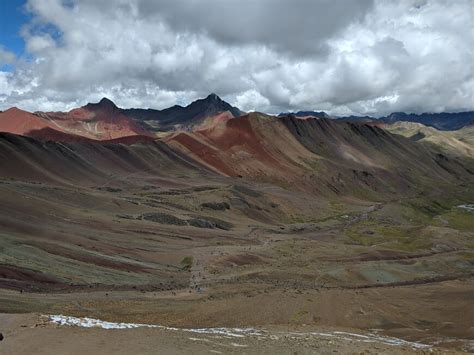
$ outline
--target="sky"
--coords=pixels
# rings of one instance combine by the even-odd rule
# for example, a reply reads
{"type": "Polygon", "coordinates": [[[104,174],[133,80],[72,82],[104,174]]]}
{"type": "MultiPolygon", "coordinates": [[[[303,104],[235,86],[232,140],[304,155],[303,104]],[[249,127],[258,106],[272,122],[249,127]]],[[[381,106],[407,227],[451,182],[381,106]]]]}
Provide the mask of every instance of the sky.
{"type": "Polygon", "coordinates": [[[324,111],[338,115],[369,115],[380,116],[399,111],[418,113],[427,112],[454,112],[474,110],[474,0],[406,0],[402,1],[364,0],[30,0],[0,0],[0,111],[14,106],[31,111],[63,111],[108,97],[121,107],[164,108],[177,104],[185,105],[212,92],[244,111],[260,111],[270,113],[304,110],[324,111]]]}

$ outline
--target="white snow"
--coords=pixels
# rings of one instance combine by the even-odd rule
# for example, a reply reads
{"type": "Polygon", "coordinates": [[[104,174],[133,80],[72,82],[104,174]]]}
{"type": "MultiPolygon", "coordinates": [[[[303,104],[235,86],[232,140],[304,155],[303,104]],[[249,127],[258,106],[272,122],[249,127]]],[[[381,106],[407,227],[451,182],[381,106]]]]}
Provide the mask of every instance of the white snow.
{"type": "Polygon", "coordinates": [[[204,334],[214,334],[232,337],[242,338],[251,335],[261,335],[262,332],[253,328],[197,328],[193,329],[169,327],[159,325],[135,323],[125,323],[109,322],[86,317],[82,318],[62,315],[49,315],[48,317],[51,322],[63,326],[75,326],[89,328],[93,328],[93,327],[105,329],[129,329],[145,327],[146,328],[154,328],[177,331],[179,330],[188,332],[204,334]]]}
{"type": "Polygon", "coordinates": [[[470,211],[474,211],[474,204],[464,204],[456,206],[460,209],[464,209],[470,211]]]}
{"type": "MultiPolygon", "coordinates": [[[[75,326],[88,328],[117,329],[150,328],[155,328],[174,331],[181,331],[202,334],[212,334],[226,337],[243,338],[252,336],[272,340],[278,339],[277,334],[281,336],[308,337],[308,336],[325,337],[330,337],[349,341],[368,342],[372,343],[376,342],[394,346],[405,346],[419,349],[424,348],[429,348],[430,345],[415,342],[411,342],[392,337],[382,336],[374,333],[370,333],[365,335],[341,331],[323,332],[272,332],[273,334],[267,331],[253,328],[226,328],[222,327],[218,328],[177,328],[150,324],[109,322],[86,317],[82,318],[62,315],[49,315],[48,318],[51,322],[61,326],[75,326]]],[[[198,338],[189,338],[194,340],[198,338]]],[[[234,345],[238,347],[243,345],[234,345]]]]}

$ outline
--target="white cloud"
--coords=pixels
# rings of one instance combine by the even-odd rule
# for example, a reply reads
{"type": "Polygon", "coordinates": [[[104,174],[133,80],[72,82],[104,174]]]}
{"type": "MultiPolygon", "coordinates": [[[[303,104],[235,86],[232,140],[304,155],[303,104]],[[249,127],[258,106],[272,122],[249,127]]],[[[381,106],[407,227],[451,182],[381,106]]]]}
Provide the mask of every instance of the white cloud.
{"type": "MultiPolygon", "coordinates": [[[[33,16],[22,32],[29,54],[34,60],[17,62],[13,73],[0,73],[0,109],[15,105],[32,110],[51,110],[66,109],[108,96],[121,106],[165,108],[176,103],[183,104],[214,91],[241,109],[274,112],[303,109],[326,110],[332,113],[357,114],[382,114],[403,110],[412,112],[474,109],[473,36],[471,2],[467,0],[452,2],[440,0],[392,2],[388,1],[344,2],[323,0],[275,1],[164,0],[159,2],[148,0],[110,1],[77,0],[65,2],[58,0],[29,0],[27,7],[33,16]]],[[[0,49],[0,62],[12,59],[0,49]]]]}
{"type": "Polygon", "coordinates": [[[270,101],[265,97],[261,95],[258,91],[254,90],[248,90],[238,95],[235,100],[235,105],[244,111],[257,111],[264,112],[268,109],[270,105],[270,101]]]}
{"type": "Polygon", "coordinates": [[[45,50],[55,46],[55,43],[51,36],[47,34],[43,35],[36,36],[34,35],[29,37],[27,43],[27,51],[32,53],[36,53],[38,54],[45,50]]]}
{"type": "Polygon", "coordinates": [[[16,57],[15,54],[7,50],[1,45],[0,46],[0,66],[7,64],[12,64],[16,61],[16,57]]]}

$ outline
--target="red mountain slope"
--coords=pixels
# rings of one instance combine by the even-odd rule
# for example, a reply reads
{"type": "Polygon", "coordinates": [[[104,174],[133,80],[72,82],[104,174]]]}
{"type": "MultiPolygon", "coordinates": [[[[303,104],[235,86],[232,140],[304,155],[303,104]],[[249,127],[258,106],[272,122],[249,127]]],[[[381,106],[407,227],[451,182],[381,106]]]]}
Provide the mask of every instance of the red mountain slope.
{"type": "Polygon", "coordinates": [[[123,137],[140,135],[141,136],[151,136],[151,134],[142,128],[131,119],[124,115],[113,102],[105,98],[96,104],[88,104],[80,108],[74,109],[66,113],[61,112],[35,113],[39,116],[46,120],[50,120],[54,124],[56,129],[68,133],[96,140],[110,140],[123,137]]]}
{"type": "Polygon", "coordinates": [[[86,106],[66,112],[36,112],[34,114],[14,108],[8,110],[0,114],[0,132],[7,132],[37,138],[42,140],[65,141],[67,142],[88,140],[103,141],[120,140],[127,137],[137,137],[132,139],[130,138],[125,139],[124,142],[146,141],[152,139],[153,135],[142,128],[131,119],[122,114],[115,104],[107,99],[102,99],[98,104],[87,104],[86,106]]]}
{"type": "Polygon", "coordinates": [[[0,113],[0,132],[6,132],[21,135],[28,135],[28,132],[37,130],[41,130],[47,128],[54,129],[52,123],[41,118],[33,114],[14,107],[0,113]]]}

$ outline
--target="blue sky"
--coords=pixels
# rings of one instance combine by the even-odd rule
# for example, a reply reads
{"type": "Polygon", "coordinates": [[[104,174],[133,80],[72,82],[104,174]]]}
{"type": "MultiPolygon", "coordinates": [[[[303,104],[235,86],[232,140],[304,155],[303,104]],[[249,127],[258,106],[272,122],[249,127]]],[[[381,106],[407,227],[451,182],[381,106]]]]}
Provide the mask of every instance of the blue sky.
{"type": "Polygon", "coordinates": [[[5,49],[13,53],[18,56],[22,55],[24,51],[24,42],[20,35],[21,26],[27,22],[29,17],[23,7],[27,0],[0,0],[0,44],[5,49]]]}

